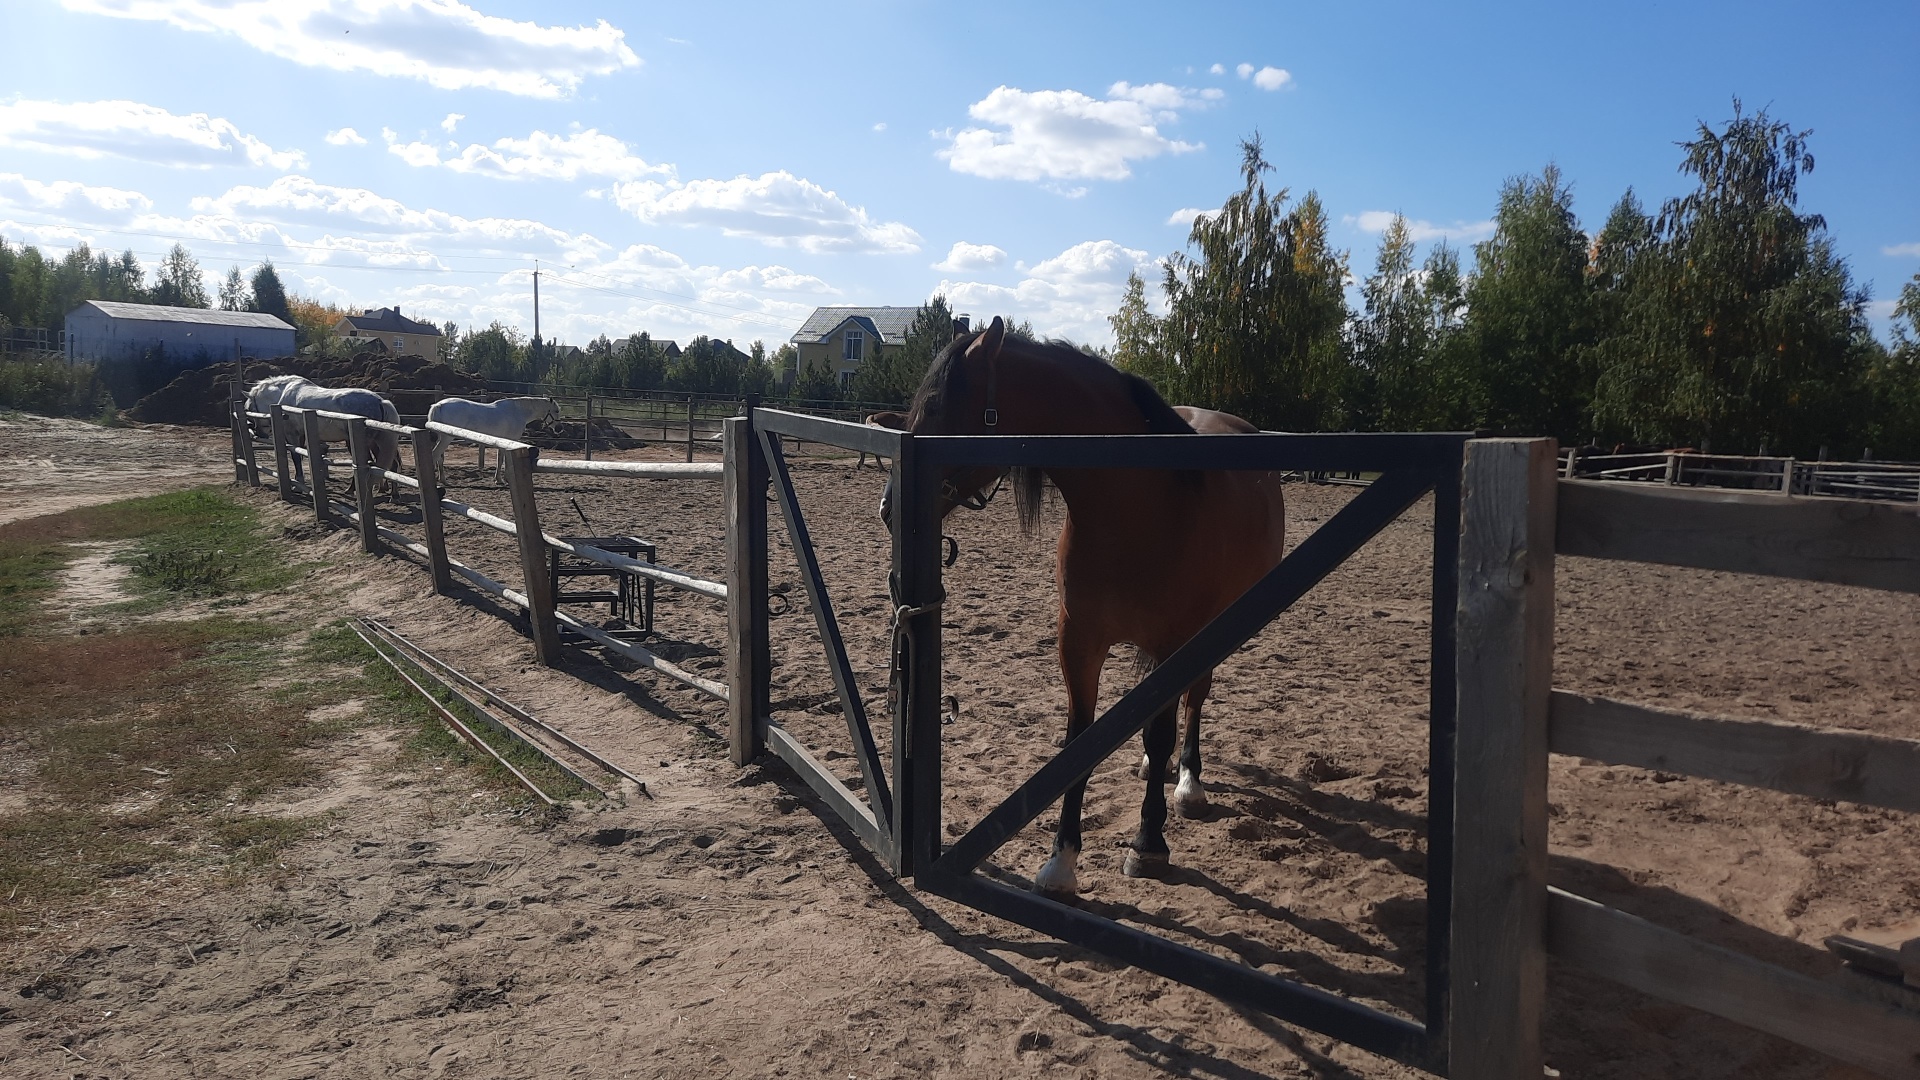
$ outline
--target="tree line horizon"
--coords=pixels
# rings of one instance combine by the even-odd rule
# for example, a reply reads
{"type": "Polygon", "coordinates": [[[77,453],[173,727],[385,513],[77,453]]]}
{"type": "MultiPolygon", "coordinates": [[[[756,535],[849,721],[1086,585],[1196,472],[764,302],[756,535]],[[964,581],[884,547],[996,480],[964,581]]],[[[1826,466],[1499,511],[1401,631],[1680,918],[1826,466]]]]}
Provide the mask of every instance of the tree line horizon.
{"type": "MultiPolygon", "coordinates": [[[[1267,429],[1301,431],[1477,430],[1558,438],[1564,445],[1619,444],[1754,453],[1920,459],[1920,273],[1901,287],[1889,343],[1874,338],[1865,314],[1869,296],[1834,249],[1822,216],[1799,209],[1798,180],[1814,168],[1809,133],[1735,102],[1731,121],[1676,144],[1695,189],[1649,212],[1629,187],[1592,237],[1578,226],[1570,184],[1555,165],[1502,183],[1489,239],[1472,245],[1471,269],[1444,239],[1419,260],[1407,220],[1398,214],[1383,232],[1372,272],[1358,281],[1359,308],[1348,302],[1349,253],[1332,248],[1319,195],[1267,189],[1268,164],[1257,132],[1241,144],[1240,187],[1191,226],[1187,248],[1162,266],[1163,315],[1148,306],[1145,281],[1134,273],[1113,316],[1111,348],[1080,347],[1150,381],[1168,401],[1233,412],[1267,429]]],[[[441,359],[490,380],[896,406],[907,403],[932,359],[952,338],[953,310],[943,294],[920,306],[903,347],[877,350],[845,386],[824,363],[800,371],[792,344],[740,348],[703,334],[673,353],[642,331],[615,345],[603,334],[576,354],[497,322],[477,331],[444,323],[441,359]]],[[[58,260],[0,241],[0,327],[54,325],[86,298],[212,307],[193,256],[178,243],[161,262],[151,287],[131,250],[115,258],[80,245],[58,260]]],[[[342,353],[355,347],[330,335],[344,308],[288,294],[269,260],[246,275],[235,265],[217,292],[221,308],[272,312],[296,326],[299,347],[342,353]]]]}

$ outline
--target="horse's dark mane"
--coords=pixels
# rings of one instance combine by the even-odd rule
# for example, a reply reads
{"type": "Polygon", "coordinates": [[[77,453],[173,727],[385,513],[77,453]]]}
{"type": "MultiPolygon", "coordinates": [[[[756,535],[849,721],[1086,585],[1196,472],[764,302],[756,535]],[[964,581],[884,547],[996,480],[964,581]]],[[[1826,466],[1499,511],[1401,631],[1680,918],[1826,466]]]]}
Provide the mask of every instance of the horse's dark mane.
{"type": "MultiPolygon", "coordinates": [[[[1139,412],[1150,434],[1191,434],[1195,430],[1164,399],[1146,379],[1118,369],[1062,340],[1037,341],[1008,333],[1002,346],[1003,354],[1009,349],[1075,366],[1123,381],[1130,402],[1139,412]]],[[[951,401],[964,399],[967,389],[965,366],[959,361],[985,330],[959,336],[935,357],[914,396],[909,411],[909,426],[917,426],[924,418],[941,416],[951,401]]],[[[1017,514],[1023,531],[1030,533],[1038,525],[1046,482],[1044,470],[1017,466],[1010,470],[1017,514]]]]}

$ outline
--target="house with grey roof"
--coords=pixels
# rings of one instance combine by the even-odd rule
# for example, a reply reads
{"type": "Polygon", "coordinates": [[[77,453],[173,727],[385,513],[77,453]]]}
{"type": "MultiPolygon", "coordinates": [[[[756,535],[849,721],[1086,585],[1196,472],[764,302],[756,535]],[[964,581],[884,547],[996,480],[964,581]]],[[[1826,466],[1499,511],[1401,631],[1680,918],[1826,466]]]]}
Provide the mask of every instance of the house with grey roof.
{"type": "Polygon", "coordinates": [[[797,352],[797,372],[825,362],[843,389],[849,386],[863,363],[879,355],[882,350],[902,347],[919,310],[918,306],[888,307],[817,307],[803,325],[790,339],[797,352]]]}
{"type": "Polygon", "coordinates": [[[355,342],[377,341],[392,355],[416,355],[430,358],[438,357],[443,336],[441,329],[433,324],[404,317],[396,307],[365,310],[361,315],[345,315],[333,326],[332,335],[355,342]]]}
{"type": "Polygon", "coordinates": [[[193,366],[232,359],[237,355],[260,358],[288,356],[295,352],[295,328],[272,314],[89,300],[77,306],[65,316],[65,349],[68,361],[112,362],[138,360],[160,351],[173,366],[193,366]]]}

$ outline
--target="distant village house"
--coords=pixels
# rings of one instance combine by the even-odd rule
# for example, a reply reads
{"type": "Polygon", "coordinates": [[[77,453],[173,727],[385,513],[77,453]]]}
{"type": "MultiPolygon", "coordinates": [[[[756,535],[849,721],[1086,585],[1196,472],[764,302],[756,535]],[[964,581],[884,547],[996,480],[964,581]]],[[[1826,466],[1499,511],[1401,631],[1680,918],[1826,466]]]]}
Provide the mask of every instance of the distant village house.
{"type": "Polygon", "coordinates": [[[295,352],[295,328],[272,314],[89,300],[77,306],[65,316],[65,350],[68,361],[113,362],[137,360],[158,355],[174,366],[196,366],[233,359],[236,355],[258,358],[289,356],[295,352]]]}
{"type": "Polygon", "coordinates": [[[402,316],[397,307],[369,309],[362,314],[343,316],[333,328],[333,336],[355,342],[378,342],[388,352],[395,355],[416,355],[429,358],[438,357],[443,335],[439,327],[402,316]]]}
{"type": "Polygon", "coordinates": [[[879,355],[882,350],[902,347],[917,315],[919,307],[849,307],[818,307],[790,340],[797,352],[796,372],[804,372],[822,363],[826,364],[843,390],[850,386],[855,374],[866,361],[879,355]]]}

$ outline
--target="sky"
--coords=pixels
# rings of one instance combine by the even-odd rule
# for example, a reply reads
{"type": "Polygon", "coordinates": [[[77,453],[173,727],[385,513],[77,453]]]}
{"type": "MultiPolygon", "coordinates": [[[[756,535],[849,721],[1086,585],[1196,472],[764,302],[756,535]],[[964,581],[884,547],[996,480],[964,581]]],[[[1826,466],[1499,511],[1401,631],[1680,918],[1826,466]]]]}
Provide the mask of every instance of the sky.
{"type": "Polygon", "coordinates": [[[1920,6],[1913,3],[1159,3],[595,3],[550,0],[10,0],[0,7],[0,237],[58,253],[78,243],[138,253],[150,269],[176,240],[197,255],[212,291],[229,268],[271,259],[293,292],[352,308],[397,305],[407,316],[480,329],[497,320],[531,335],[537,265],[542,336],[574,344],[646,330],[658,338],[785,342],[816,305],[913,305],[944,292],[957,312],[1028,320],[1040,334],[1102,345],[1129,272],[1157,283],[1162,260],[1185,247],[1188,223],[1238,187],[1239,142],[1257,131],[1274,166],[1270,186],[1319,194],[1356,277],[1370,271],[1384,224],[1404,213],[1422,250],[1485,240],[1501,182],[1558,164],[1589,232],[1630,186],[1650,210],[1687,190],[1676,142],[1731,118],[1734,98],[1811,133],[1816,168],[1801,184],[1801,209],[1824,215],[1834,244],[1875,300],[1869,313],[1884,338],[1901,285],[1920,273],[1920,6]]]}

